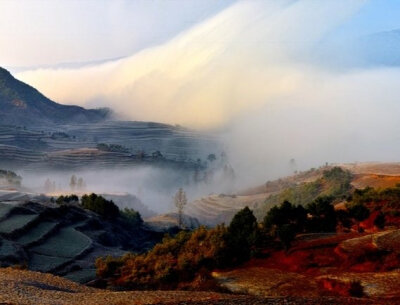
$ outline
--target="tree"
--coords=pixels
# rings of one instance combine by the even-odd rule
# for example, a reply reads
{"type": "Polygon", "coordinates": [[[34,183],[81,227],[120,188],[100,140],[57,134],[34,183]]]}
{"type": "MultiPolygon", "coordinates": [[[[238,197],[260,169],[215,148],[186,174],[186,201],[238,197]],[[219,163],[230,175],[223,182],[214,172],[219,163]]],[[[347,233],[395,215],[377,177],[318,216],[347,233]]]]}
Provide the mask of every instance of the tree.
{"type": "Polygon", "coordinates": [[[187,203],[187,199],[185,191],[181,188],[179,188],[179,189],[175,195],[174,199],[174,203],[178,211],[178,225],[181,227],[183,227],[183,213],[184,207],[187,203]]]}
{"type": "Polygon", "coordinates": [[[143,220],[139,212],[129,208],[125,208],[121,213],[121,215],[127,222],[131,226],[136,228],[143,224],[143,220]]]}
{"type": "Polygon", "coordinates": [[[297,206],[292,204],[288,201],[284,201],[280,206],[273,206],[267,214],[264,219],[264,227],[273,237],[277,237],[284,246],[286,250],[288,250],[294,238],[296,233],[304,231],[305,224],[307,219],[307,213],[305,209],[300,205],[297,206]]]}
{"type": "Polygon", "coordinates": [[[291,244],[294,239],[296,235],[296,229],[294,225],[292,224],[284,224],[277,229],[277,235],[279,239],[282,243],[286,251],[290,248],[291,244]]]}
{"type": "Polygon", "coordinates": [[[80,177],[77,182],[77,188],[80,190],[84,190],[86,188],[86,184],[83,179],[84,178],[80,177]]]}
{"type": "Polygon", "coordinates": [[[47,178],[44,185],[45,192],[48,193],[52,191],[52,184],[49,178],[47,178]]]}
{"type": "Polygon", "coordinates": [[[207,158],[208,161],[212,162],[216,160],[216,155],[214,154],[209,154],[207,158]]]}
{"type": "Polygon", "coordinates": [[[360,222],[361,222],[369,217],[370,213],[368,209],[362,204],[356,204],[351,206],[350,205],[349,210],[350,216],[356,220],[357,221],[357,225],[359,231],[360,229],[360,222]]]}
{"type": "Polygon", "coordinates": [[[111,219],[116,218],[119,214],[119,209],[114,203],[112,200],[107,200],[103,197],[93,193],[91,194],[82,196],[81,201],[82,206],[86,209],[90,210],[98,214],[104,218],[108,218],[111,219]]]}
{"type": "Polygon", "coordinates": [[[228,228],[228,245],[231,251],[231,255],[236,263],[240,263],[245,261],[249,259],[251,255],[256,249],[259,237],[258,234],[258,229],[257,220],[252,211],[247,207],[236,213],[231,222],[228,228]]]}
{"type": "Polygon", "coordinates": [[[314,232],[332,232],[336,231],[336,223],[337,225],[336,214],[332,203],[334,197],[326,196],[319,197],[309,204],[308,204],[306,209],[311,218],[308,222],[307,226],[309,231],[314,232]]]}
{"type": "Polygon", "coordinates": [[[77,185],[77,177],[74,175],[72,175],[70,181],[70,187],[72,191],[76,189],[75,188],[77,185]]]}
{"type": "Polygon", "coordinates": [[[381,211],[376,217],[374,221],[374,225],[379,229],[384,229],[385,225],[385,216],[381,211]]]}

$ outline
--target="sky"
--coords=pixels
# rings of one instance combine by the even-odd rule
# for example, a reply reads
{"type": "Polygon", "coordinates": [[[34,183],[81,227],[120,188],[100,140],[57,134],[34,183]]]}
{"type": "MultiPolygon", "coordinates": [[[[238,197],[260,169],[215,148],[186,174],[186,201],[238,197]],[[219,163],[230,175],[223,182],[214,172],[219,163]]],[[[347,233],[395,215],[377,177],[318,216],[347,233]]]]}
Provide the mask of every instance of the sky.
{"type": "MultiPolygon", "coordinates": [[[[108,1],[104,0],[59,0],[55,1],[47,0],[0,0],[0,64],[11,69],[21,67],[53,66],[65,63],[81,63],[105,60],[131,55],[140,50],[163,43],[180,33],[207,19],[237,2],[233,0],[125,0],[108,1]]],[[[344,23],[338,30],[337,34],[351,37],[376,32],[400,28],[400,20],[399,16],[400,2],[395,0],[370,0],[365,2],[349,21],[344,23]]],[[[350,6],[358,0],[349,0],[346,4],[350,6]]],[[[322,1],[329,4],[330,0],[322,1]]]]}
{"type": "Polygon", "coordinates": [[[23,0],[19,1],[9,0],[0,0],[0,64],[9,68],[26,67],[49,66],[66,63],[82,63],[117,58],[130,55],[137,51],[153,45],[163,43],[178,33],[205,19],[230,5],[234,1],[228,0],[204,0],[200,1],[192,0],[143,0],[139,1],[121,0],[108,1],[104,0],[23,0]]]}
{"type": "Polygon", "coordinates": [[[221,132],[235,168],[249,184],[269,173],[278,175],[291,158],[295,158],[302,169],[327,162],[343,162],[381,160],[396,160],[400,154],[400,126],[397,114],[400,110],[400,89],[398,85],[400,58],[400,2],[393,0],[299,0],[194,1],[190,0],[102,1],[14,1],[0,0],[0,65],[10,68],[17,78],[32,85],[57,102],[88,107],[111,107],[121,119],[155,121],[221,132]]]}

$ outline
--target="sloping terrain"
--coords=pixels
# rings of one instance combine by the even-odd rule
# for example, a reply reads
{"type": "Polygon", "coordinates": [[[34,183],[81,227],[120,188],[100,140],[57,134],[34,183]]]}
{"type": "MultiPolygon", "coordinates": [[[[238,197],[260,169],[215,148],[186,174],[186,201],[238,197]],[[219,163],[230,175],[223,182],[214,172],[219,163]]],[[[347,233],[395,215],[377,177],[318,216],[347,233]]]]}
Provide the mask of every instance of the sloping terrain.
{"type": "Polygon", "coordinates": [[[162,238],[163,233],[158,233],[146,227],[131,227],[121,219],[109,220],[103,219],[96,214],[74,205],[58,206],[50,203],[42,204],[30,202],[15,202],[5,201],[0,203],[0,266],[11,266],[16,265],[25,266],[31,270],[54,273],[68,277],[76,281],[87,282],[95,278],[94,262],[97,257],[108,255],[122,255],[128,251],[144,251],[162,238]]]}
{"type": "Polygon", "coordinates": [[[104,120],[108,115],[108,111],[104,110],[87,110],[81,107],[75,106],[68,106],[55,103],[30,86],[16,79],[6,70],[0,67],[0,120],[4,125],[37,126],[44,126],[48,124],[73,123],[82,122],[94,122],[104,120]]]}
{"type": "Polygon", "coordinates": [[[275,296],[286,295],[311,298],[320,296],[337,295],[349,296],[350,283],[357,281],[362,285],[365,295],[371,300],[380,299],[388,304],[398,304],[400,296],[400,271],[394,267],[400,263],[394,258],[399,254],[400,238],[399,230],[389,231],[370,234],[348,233],[324,237],[319,234],[311,234],[303,237],[299,237],[288,252],[280,250],[271,250],[265,258],[254,259],[240,267],[229,270],[213,272],[213,275],[220,283],[231,291],[259,296],[275,296]]]}
{"type": "Polygon", "coordinates": [[[12,169],[27,167],[34,169],[50,167],[71,169],[85,165],[90,165],[103,167],[132,165],[145,162],[156,162],[171,166],[179,165],[184,168],[187,164],[190,168],[198,166],[197,159],[204,158],[211,153],[220,153],[216,139],[209,135],[180,127],[159,123],[111,121],[110,110],[104,109],[87,110],[81,107],[57,104],[44,96],[34,88],[16,79],[6,70],[0,67],[0,166],[5,166],[12,169]]]}
{"type": "Polygon", "coordinates": [[[327,194],[326,189],[327,186],[315,184],[315,182],[323,176],[323,172],[338,166],[346,170],[350,171],[352,175],[350,183],[352,188],[364,188],[368,186],[376,188],[384,188],[396,186],[400,181],[400,163],[386,163],[368,162],[370,163],[346,164],[337,164],[307,171],[273,181],[269,181],[262,185],[244,190],[231,195],[212,195],[206,196],[189,203],[185,210],[187,214],[197,218],[201,223],[212,226],[222,222],[229,223],[235,213],[239,210],[246,206],[253,209],[260,222],[269,208],[286,200],[292,201],[296,204],[302,204],[302,202],[293,201],[295,197],[301,201],[307,201],[311,202],[315,196],[327,194]]]}
{"type": "Polygon", "coordinates": [[[85,166],[108,167],[155,163],[159,165],[186,168],[192,168],[199,166],[196,159],[203,158],[209,154],[219,152],[218,140],[202,133],[164,124],[141,122],[126,122],[110,121],[93,124],[60,125],[56,127],[46,126],[32,127],[28,129],[15,126],[7,126],[0,123],[0,166],[15,169],[21,168],[28,169],[58,168],[65,169],[79,168],[85,166]],[[111,143],[111,148],[106,145],[111,143]]]}
{"type": "Polygon", "coordinates": [[[0,270],[0,300],[1,304],[26,305],[97,305],[101,304],[114,305],[144,305],[148,304],[191,305],[197,304],[210,305],[229,305],[233,304],[242,305],[318,305],[324,304],[326,305],[341,304],[346,305],[355,304],[359,305],[366,304],[396,304],[387,302],[383,300],[370,300],[351,298],[329,297],[306,298],[292,297],[276,297],[264,298],[209,292],[181,291],[129,291],[119,292],[95,289],[83,286],[53,275],[21,270],[17,270],[8,268],[4,268],[0,270]]]}

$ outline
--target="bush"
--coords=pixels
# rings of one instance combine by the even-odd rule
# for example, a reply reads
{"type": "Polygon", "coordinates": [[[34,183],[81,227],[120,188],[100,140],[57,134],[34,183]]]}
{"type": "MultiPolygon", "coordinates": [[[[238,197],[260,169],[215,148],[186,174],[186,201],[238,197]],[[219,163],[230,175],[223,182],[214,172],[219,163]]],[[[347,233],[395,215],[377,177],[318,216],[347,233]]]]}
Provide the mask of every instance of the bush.
{"type": "Polygon", "coordinates": [[[307,230],[310,232],[332,232],[336,231],[336,223],[337,225],[336,214],[332,202],[334,197],[328,196],[321,196],[309,204],[308,204],[306,209],[308,213],[311,217],[307,223],[307,230]]]}
{"type": "Polygon", "coordinates": [[[240,263],[245,261],[249,259],[252,253],[252,252],[256,252],[256,244],[259,239],[258,232],[258,226],[257,221],[251,210],[247,206],[236,214],[232,220],[228,228],[228,245],[230,248],[233,259],[236,263],[240,263]]]}
{"type": "Polygon", "coordinates": [[[350,296],[357,297],[359,298],[364,296],[364,290],[363,286],[362,286],[360,281],[352,281],[350,284],[349,290],[348,291],[350,296]]]}
{"type": "Polygon", "coordinates": [[[379,229],[384,229],[385,225],[385,216],[381,211],[376,217],[374,220],[374,225],[379,229]]]}
{"type": "Polygon", "coordinates": [[[249,258],[257,240],[257,222],[250,209],[246,208],[237,213],[228,228],[223,225],[218,226],[212,230],[201,227],[193,232],[181,231],[174,237],[167,236],[149,252],[142,254],[128,254],[120,258],[100,258],[96,260],[97,275],[103,279],[107,279],[112,283],[135,289],[173,289],[181,285],[197,282],[192,285],[199,285],[199,278],[204,280],[211,279],[210,273],[213,269],[233,266],[249,258]]]}
{"type": "Polygon", "coordinates": [[[138,227],[142,225],[143,224],[143,220],[139,212],[136,211],[132,209],[126,208],[120,213],[123,218],[130,226],[134,227],[138,227]]]}
{"type": "Polygon", "coordinates": [[[77,195],[73,194],[72,195],[68,195],[64,196],[63,195],[59,196],[56,200],[56,203],[60,205],[62,204],[74,202],[79,202],[79,199],[77,195]]]}
{"type": "Polygon", "coordinates": [[[104,218],[112,219],[117,217],[120,214],[119,209],[114,203],[112,200],[107,200],[103,197],[93,193],[91,194],[82,196],[81,203],[84,208],[92,211],[98,214],[104,218]]]}

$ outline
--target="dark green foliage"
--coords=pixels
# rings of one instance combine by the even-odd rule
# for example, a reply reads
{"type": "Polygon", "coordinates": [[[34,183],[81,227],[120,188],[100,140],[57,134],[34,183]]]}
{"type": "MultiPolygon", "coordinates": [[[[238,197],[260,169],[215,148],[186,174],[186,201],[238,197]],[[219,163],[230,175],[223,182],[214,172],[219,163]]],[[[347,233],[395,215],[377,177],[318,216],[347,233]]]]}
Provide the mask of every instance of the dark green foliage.
{"type": "Polygon", "coordinates": [[[278,194],[270,196],[265,202],[264,209],[273,206],[275,206],[285,201],[288,201],[295,205],[301,205],[305,206],[319,197],[324,196],[332,196],[336,200],[342,199],[349,195],[351,188],[351,180],[352,176],[350,172],[339,167],[333,167],[332,169],[324,171],[322,177],[314,181],[286,187],[286,189],[278,194]]]}
{"type": "Polygon", "coordinates": [[[295,236],[296,232],[302,232],[306,223],[307,217],[307,212],[302,206],[298,205],[292,205],[289,201],[285,201],[279,206],[275,206],[269,211],[265,217],[263,222],[265,230],[274,237],[278,237],[281,242],[286,249],[288,249],[295,236]]]}
{"type": "Polygon", "coordinates": [[[112,200],[107,200],[103,197],[93,193],[91,194],[82,196],[81,203],[84,208],[92,211],[96,213],[105,218],[110,218],[108,219],[116,218],[119,214],[119,210],[112,200]]]}
{"type": "Polygon", "coordinates": [[[323,196],[318,198],[309,204],[308,204],[306,209],[311,217],[307,222],[307,230],[310,232],[334,232],[336,229],[337,220],[336,222],[336,214],[332,202],[334,197],[328,196],[323,196]]]}
{"type": "Polygon", "coordinates": [[[369,210],[362,204],[358,203],[348,207],[349,212],[351,217],[358,221],[362,221],[368,218],[370,214],[369,210]]]}
{"type": "Polygon", "coordinates": [[[352,281],[350,284],[349,290],[348,291],[350,296],[355,297],[356,297],[360,298],[364,296],[364,289],[360,281],[352,281]]]}
{"type": "Polygon", "coordinates": [[[380,203],[384,203],[387,209],[400,209],[400,185],[397,185],[394,187],[382,189],[376,189],[369,187],[363,189],[359,189],[355,190],[353,194],[352,199],[353,204],[359,204],[380,203]]]}
{"type": "Polygon", "coordinates": [[[235,215],[230,224],[228,228],[228,245],[231,251],[232,256],[234,259],[234,263],[240,263],[245,261],[249,259],[251,255],[252,251],[256,251],[255,247],[259,239],[258,234],[258,228],[257,221],[251,210],[247,206],[235,215]]]}
{"type": "Polygon", "coordinates": [[[385,216],[381,211],[376,217],[374,221],[374,225],[378,228],[380,229],[384,229],[385,225],[385,216]]]}
{"type": "Polygon", "coordinates": [[[0,170],[0,180],[3,179],[5,179],[9,185],[21,186],[22,177],[18,176],[15,172],[6,170],[0,170]]]}
{"type": "Polygon", "coordinates": [[[326,195],[332,196],[335,198],[339,198],[344,196],[351,188],[351,182],[352,176],[350,172],[346,170],[344,170],[340,167],[334,167],[331,169],[323,172],[323,178],[327,181],[330,186],[328,191],[326,195]]]}
{"type": "Polygon", "coordinates": [[[264,227],[270,230],[274,228],[274,226],[278,227],[285,224],[291,224],[295,226],[296,231],[302,231],[307,217],[307,212],[302,206],[298,205],[292,205],[289,201],[285,201],[279,206],[275,206],[269,211],[264,219],[264,227]]]}
{"type": "Polygon", "coordinates": [[[280,226],[279,226],[277,230],[277,235],[280,240],[287,251],[290,248],[291,244],[295,237],[296,233],[296,229],[295,225],[291,224],[284,224],[280,226]]]}
{"type": "Polygon", "coordinates": [[[123,218],[130,226],[134,227],[138,227],[142,225],[143,224],[143,220],[139,212],[136,211],[132,209],[126,208],[124,210],[120,212],[120,214],[123,218]]]}
{"type": "Polygon", "coordinates": [[[98,144],[97,145],[97,149],[102,150],[100,151],[115,152],[122,152],[124,153],[129,152],[129,149],[121,145],[115,144],[109,144],[109,145],[104,143],[100,143],[98,144]]]}
{"type": "Polygon", "coordinates": [[[339,224],[344,228],[348,229],[350,228],[352,224],[352,220],[348,211],[340,209],[340,210],[335,211],[336,215],[336,219],[339,224]]]}
{"type": "Polygon", "coordinates": [[[79,202],[79,199],[77,195],[73,194],[64,196],[62,195],[60,196],[56,199],[56,203],[60,205],[62,204],[75,202],[79,202]]]}
{"type": "Polygon", "coordinates": [[[192,232],[182,231],[174,237],[167,236],[163,241],[147,253],[139,255],[135,254],[128,254],[121,258],[99,258],[96,262],[97,274],[100,278],[107,279],[112,283],[136,289],[163,288],[177,288],[179,284],[192,282],[200,277],[202,281],[211,279],[210,272],[216,268],[232,267],[249,259],[257,243],[258,229],[256,220],[251,210],[247,207],[236,214],[228,228],[223,225],[218,226],[213,229],[200,228],[192,232]]]}
{"type": "Polygon", "coordinates": [[[213,154],[209,154],[207,158],[208,161],[212,162],[216,160],[216,155],[212,153],[213,154]]]}

